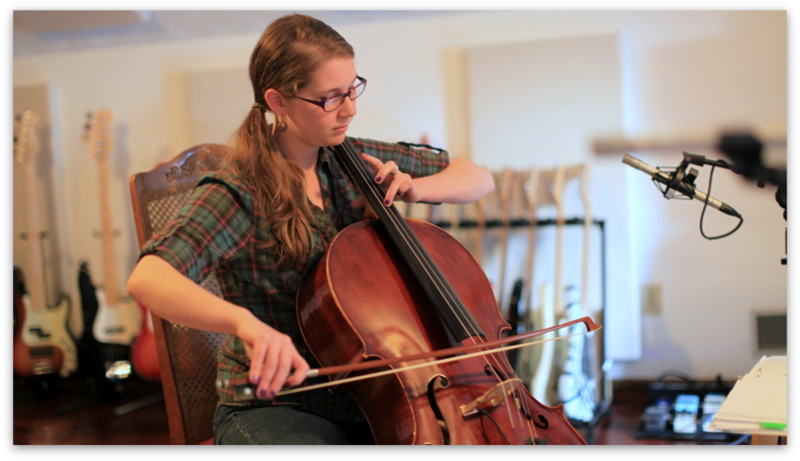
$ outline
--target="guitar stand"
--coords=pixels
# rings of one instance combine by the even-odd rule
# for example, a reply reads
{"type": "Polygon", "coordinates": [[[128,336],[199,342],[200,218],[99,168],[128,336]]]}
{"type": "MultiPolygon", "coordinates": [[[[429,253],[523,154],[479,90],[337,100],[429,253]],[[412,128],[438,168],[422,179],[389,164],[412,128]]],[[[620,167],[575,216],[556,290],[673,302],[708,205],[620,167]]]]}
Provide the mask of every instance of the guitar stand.
{"type": "Polygon", "coordinates": [[[14,404],[19,403],[28,399],[35,397],[41,393],[49,393],[54,391],[53,386],[49,378],[23,378],[15,376],[13,399],[14,404]],[[33,380],[36,380],[37,388],[32,390],[28,388],[27,384],[33,380]],[[22,386],[26,388],[25,392],[17,392],[17,383],[22,383],[22,386]],[[15,380],[19,379],[19,381],[15,380]]]}
{"type": "MultiPolygon", "coordinates": [[[[97,391],[89,396],[70,403],[65,404],[58,407],[54,410],[54,414],[61,415],[88,406],[109,401],[109,397],[114,400],[120,400],[123,396],[123,392],[113,395],[97,391]]],[[[164,400],[163,393],[158,392],[116,407],[112,410],[113,416],[121,416],[129,413],[163,401],[164,400]]],[[[122,386],[124,383],[118,381],[117,385],[122,386]]]]}
{"type": "MultiPolygon", "coordinates": [[[[102,389],[95,382],[88,385],[91,395],[57,407],[53,410],[56,415],[60,415],[92,405],[106,401],[120,400],[123,394],[119,389],[122,383],[108,383],[113,389],[110,387],[102,389]]],[[[98,378],[87,376],[87,381],[95,380],[98,378]]]]}
{"type": "MultiPolygon", "coordinates": [[[[601,330],[598,344],[598,352],[599,368],[597,378],[597,386],[599,386],[599,402],[596,403],[592,418],[589,422],[579,421],[570,421],[577,430],[579,428],[586,431],[585,441],[591,445],[594,441],[594,431],[603,419],[609,416],[611,404],[613,397],[613,387],[608,373],[612,361],[606,358],[605,343],[603,332],[601,330]]],[[[465,229],[484,227],[489,228],[495,228],[505,226],[512,228],[520,228],[554,226],[559,224],[556,219],[512,219],[506,223],[499,220],[487,220],[481,223],[473,220],[436,221],[432,223],[444,229],[456,228],[465,229]]],[[[599,229],[600,288],[601,292],[600,311],[601,316],[600,323],[605,325],[605,319],[607,296],[606,249],[606,232],[604,219],[589,219],[589,224],[599,229]]],[[[581,217],[564,219],[562,225],[571,226],[586,226],[587,220],[581,217]]]]}
{"type": "Polygon", "coordinates": [[[596,405],[591,421],[574,421],[570,420],[570,423],[578,430],[585,430],[584,439],[588,445],[594,445],[594,431],[602,420],[610,415],[610,411],[611,403],[610,399],[606,399],[596,405]]]}
{"type": "Polygon", "coordinates": [[[164,401],[163,393],[157,393],[139,399],[130,403],[119,406],[112,411],[115,416],[120,416],[156,403],[164,401]]]}
{"type": "Polygon", "coordinates": [[[93,395],[76,401],[71,403],[65,404],[55,408],[54,414],[61,415],[75,410],[101,402],[104,398],[98,394],[93,395]]]}

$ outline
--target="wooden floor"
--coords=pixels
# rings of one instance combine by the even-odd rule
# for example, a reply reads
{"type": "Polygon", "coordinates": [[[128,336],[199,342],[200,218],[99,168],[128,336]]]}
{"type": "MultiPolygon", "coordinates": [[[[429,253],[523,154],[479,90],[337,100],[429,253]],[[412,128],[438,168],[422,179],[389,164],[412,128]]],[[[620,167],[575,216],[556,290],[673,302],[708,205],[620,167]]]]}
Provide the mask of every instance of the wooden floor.
{"type": "Polygon", "coordinates": [[[13,445],[158,445],[169,444],[169,431],[160,384],[146,382],[132,378],[125,380],[121,392],[103,397],[91,388],[85,380],[69,378],[50,382],[14,380],[13,445]]]}
{"type": "MultiPolygon", "coordinates": [[[[87,383],[78,379],[57,380],[45,388],[39,383],[14,379],[13,445],[158,445],[169,444],[168,425],[160,385],[129,378],[118,398],[101,398],[91,390],[87,383]]],[[[634,445],[695,444],[691,441],[676,442],[667,440],[649,439],[641,440],[634,437],[639,419],[647,404],[647,383],[615,383],[614,398],[610,410],[590,435],[580,428],[582,435],[596,445],[634,445]]]]}

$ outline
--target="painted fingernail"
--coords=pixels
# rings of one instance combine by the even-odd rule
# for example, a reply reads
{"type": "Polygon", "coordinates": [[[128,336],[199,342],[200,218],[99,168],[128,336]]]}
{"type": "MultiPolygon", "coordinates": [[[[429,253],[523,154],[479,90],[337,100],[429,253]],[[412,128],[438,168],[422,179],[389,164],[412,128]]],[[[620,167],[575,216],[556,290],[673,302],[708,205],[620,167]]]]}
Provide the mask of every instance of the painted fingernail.
{"type": "Polygon", "coordinates": [[[277,394],[273,391],[270,391],[269,393],[269,397],[270,399],[274,399],[276,395],[277,394]]]}
{"type": "Polygon", "coordinates": [[[380,181],[381,183],[382,177],[379,176],[375,178],[375,181],[379,183],[380,181]]]}
{"type": "Polygon", "coordinates": [[[262,399],[263,398],[266,396],[266,390],[263,390],[263,389],[259,391],[259,395],[262,399]]]}
{"type": "Polygon", "coordinates": [[[260,380],[260,378],[261,377],[257,376],[253,378],[253,382],[254,384],[258,384],[260,380]]]}
{"type": "Polygon", "coordinates": [[[391,204],[391,201],[388,199],[387,198],[384,202],[387,206],[391,204]]]}

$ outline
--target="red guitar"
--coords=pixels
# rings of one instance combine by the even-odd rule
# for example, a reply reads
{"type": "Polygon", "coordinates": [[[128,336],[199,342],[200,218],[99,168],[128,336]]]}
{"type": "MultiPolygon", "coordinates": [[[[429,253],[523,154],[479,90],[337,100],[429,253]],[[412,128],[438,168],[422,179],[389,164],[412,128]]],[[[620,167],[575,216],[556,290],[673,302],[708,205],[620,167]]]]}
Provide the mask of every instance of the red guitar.
{"type": "Polygon", "coordinates": [[[13,367],[14,374],[27,378],[52,375],[59,371],[63,363],[63,354],[57,347],[49,345],[30,346],[22,340],[22,326],[27,317],[25,304],[22,299],[27,293],[23,282],[21,269],[15,266],[14,271],[13,293],[14,313],[13,367]]]}
{"type": "Polygon", "coordinates": [[[153,327],[153,321],[149,311],[142,306],[143,322],[140,333],[136,338],[131,349],[131,360],[133,369],[137,375],[146,380],[151,381],[160,381],[161,377],[153,327]]]}
{"type": "Polygon", "coordinates": [[[17,318],[15,323],[13,357],[13,372],[20,376],[29,377],[49,375],[57,373],[65,378],[77,369],[77,348],[67,325],[70,309],[70,301],[66,295],[62,295],[58,304],[52,307],[47,304],[44,278],[43,255],[40,240],[42,228],[39,222],[38,191],[36,178],[35,163],[39,149],[39,142],[35,130],[38,119],[34,112],[26,111],[20,116],[21,123],[15,153],[16,159],[23,164],[25,173],[27,218],[28,222],[28,264],[26,268],[28,278],[27,293],[20,293],[19,304],[15,293],[15,307],[17,318]]]}

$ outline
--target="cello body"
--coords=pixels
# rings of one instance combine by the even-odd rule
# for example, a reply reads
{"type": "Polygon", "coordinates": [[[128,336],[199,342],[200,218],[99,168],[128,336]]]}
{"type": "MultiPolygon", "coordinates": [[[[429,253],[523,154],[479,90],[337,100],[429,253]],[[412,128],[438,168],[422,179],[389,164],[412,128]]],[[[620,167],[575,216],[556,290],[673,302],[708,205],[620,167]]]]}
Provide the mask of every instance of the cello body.
{"type": "MultiPolygon", "coordinates": [[[[477,261],[454,237],[434,225],[422,221],[404,219],[445,279],[467,308],[476,328],[468,327],[469,336],[455,335],[425,291],[424,282],[415,275],[384,226],[374,221],[365,221],[349,226],[339,233],[318,265],[305,279],[297,295],[298,317],[305,340],[322,366],[358,363],[392,357],[399,357],[507,336],[512,331],[501,315],[489,281],[477,261]]],[[[583,440],[565,418],[562,406],[548,407],[535,400],[522,384],[503,352],[446,363],[433,363],[428,366],[343,385],[361,407],[377,444],[585,444],[583,440]]]]}

